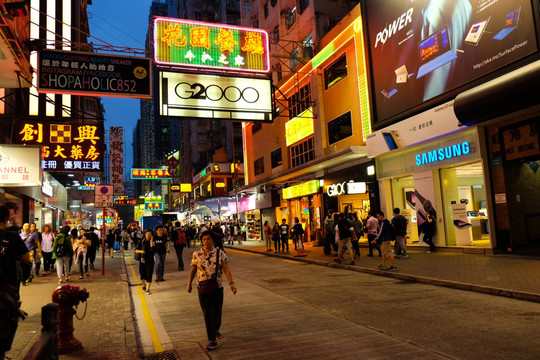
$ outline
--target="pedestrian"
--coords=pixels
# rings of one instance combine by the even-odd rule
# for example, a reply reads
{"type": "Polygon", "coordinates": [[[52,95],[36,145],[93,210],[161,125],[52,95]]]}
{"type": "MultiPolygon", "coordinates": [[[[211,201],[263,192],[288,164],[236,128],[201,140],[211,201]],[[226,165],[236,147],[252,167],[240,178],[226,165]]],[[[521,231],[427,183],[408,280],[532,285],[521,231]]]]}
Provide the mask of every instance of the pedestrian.
{"type": "Polygon", "coordinates": [[[53,270],[54,266],[54,262],[52,258],[53,252],[54,235],[52,231],[51,225],[45,224],[43,228],[43,232],[41,235],[41,248],[43,259],[44,270],[43,275],[48,275],[50,270],[53,270]]]}
{"type": "Polygon", "coordinates": [[[272,228],[269,224],[268,220],[266,220],[263,226],[264,231],[264,235],[267,249],[267,252],[272,252],[272,228]]]}
{"type": "Polygon", "coordinates": [[[434,213],[433,213],[429,211],[427,212],[426,213],[426,221],[423,223],[422,230],[424,232],[424,236],[422,240],[427,244],[428,244],[430,248],[427,252],[427,253],[431,253],[435,252],[435,245],[433,241],[433,237],[435,233],[436,229],[436,223],[434,213]]]}
{"type": "Polygon", "coordinates": [[[73,246],[71,241],[70,232],[70,227],[65,225],[60,232],[55,238],[53,245],[53,254],[52,258],[56,261],[56,265],[57,275],[59,280],[58,283],[62,284],[70,280],[70,260],[73,256],[73,246]]]}
{"type": "Polygon", "coordinates": [[[95,269],[94,264],[99,244],[99,238],[95,232],[95,228],[91,227],[89,232],[86,233],[87,237],[90,241],[90,245],[87,248],[87,254],[88,264],[90,268],[90,269],[94,270],[95,269]]]}
{"type": "Polygon", "coordinates": [[[164,273],[165,262],[166,258],[170,253],[168,240],[165,234],[165,229],[161,224],[156,227],[156,234],[153,239],[154,245],[154,249],[156,269],[156,282],[165,281],[163,277],[164,273]]]}
{"type": "Polygon", "coordinates": [[[19,317],[24,318],[23,314],[20,311],[20,299],[19,290],[20,280],[17,276],[17,260],[30,265],[30,253],[21,238],[15,233],[6,230],[10,213],[8,208],[4,206],[0,206],[0,302],[2,305],[0,308],[0,359],[4,359],[6,352],[10,350],[17,330],[19,317]]]}
{"type": "Polygon", "coordinates": [[[124,228],[121,234],[121,238],[124,250],[125,251],[127,251],[129,249],[130,233],[128,229],[129,228],[124,228]]]}
{"type": "Polygon", "coordinates": [[[203,247],[199,250],[194,252],[193,255],[187,288],[187,292],[191,293],[193,279],[197,274],[199,301],[204,317],[206,327],[208,342],[206,349],[211,350],[217,347],[217,340],[224,338],[220,332],[223,302],[223,295],[222,274],[224,273],[228,279],[230,288],[234,295],[237,291],[228,263],[229,259],[223,250],[214,247],[214,234],[207,231],[202,234],[203,247]]]}
{"type": "Polygon", "coordinates": [[[145,232],[144,238],[138,243],[135,249],[135,253],[140,253],[140,260],[139,271],[141,279],[143,292],[144,290],[147,295],[151,295],[150,288],[152,281],[152,277],[154,269],[154,252],[155,246],[153,240],[153,232],[151,229],[147,229],[145,232]]]}
{"type": "Polygon", "coordinates": [[[352,240],[353,251],[355,255],[355,258],[360,258],[359,240],[363,235],[363,223],[358,219],[358,215],[356,213],[352,213],[350,223],[354,230],[356,236],[356,240],[352,240]]]}
{"type": "Polygon", "coordinates": [[[304,249],[303,242],[304,229],[303,228],[301,223],[300,222],[298,217],[294,217],[294,224],[292,230],[293,235],[293,239],[295,246],[295,250],[297,250],[302,253],[304,249]]]}
{"type": "Polygon", "coordinates": [[[274,248],[275,252],[279,252],[280,250],[280,228],[278,222],[275,222],[274,226],[272,229],[272,239],[274,243],[274,248]]]}
{"type": "Polygon", "coordinates": [[[141,229],[138,225],[135,225],[135,226],[131,234],[132,239],[133,241],[133,245],[136,247],[138,243],[142,241],[144,238],[145,237],[144,234],[141,229]]]}
{"type": "Polygon", "coordinates": [[[369,254],[366,256],[373,257],[373,248],[375,247],[378,251],[380,257],[382,256],[380,246],[376,241],[374,244],[373,240],[377,237],[378,231],[379,222],[374,216],[372,211],[368,211],[368,217],[366,223],[367,234],[368,240],[369,254]]]}
{"type": "Polygon", "coordinates": [[[85,274],[89,278],[88,265],[87,252],[88,246],[91,246],[91,241],[84,230],[81,230],[81,234],[77,241],[75,245],[76,250],[75,257],[76,261],[75,263],[79,265],[79,269],[80,275],[79,279],[83,279],[85,274]]]}
{"type": "Polygon", "coordinates": [[[397,270],[394,257],[392,253],[391,244],[392,239],[393,241],[393,228],[390,222],[385,217],[383,211],[378,211],[376,215],[377,219],[379,222],[379,231],[376,237],[372,242],[377,243],[381,246],[382,258],[382,263],[378,267],[382,270],[389,270],[393,271],[397,270]],[[391,266],[387,268],[386,263],[387,259],[390,259],[391,266]]]}
{"type": "Polygon", "coordinates": [[[30,223],[24,223],[22,229],[21,233],[19,235],[25,244],[30,254],[31,265],[30,268],[26,268],[27,271],[23,271],[23,276],[25,280],[23,281],[23,285],[30,283],[34,278],[34,276],[39,276],[39,267],[36,273],[36,257],[39,257],[41,254],[39,240],[36,234],[30,231],[30,223]]]}
{"type": "Polygon", "coordinates": [[[183,255],[183,251],[186,246],[187,241],[186,238],[186,234],[184,230],[180,225],[180,222],[176,221],[175,224],[175,228],[171,234],[171,241],[173,241],[173,244],[177,258],[178,262],[178,271],[183,271],[184,269],[183,255]]]}
{"type": "Polygon", "coordinates": [[[72,247],[71,258],[70,256],[69,263],[69,270],[70,268],[69,275],[71,275],[72,274],[73,264],[76,247],[75,245],[78,239],[79,233],[77,229],[76,228],[72,228],[70,234],[70,239],[72,247]]]}
{"type": "Polygon", "coordinates": [[[36,235],[38,240],[37,245],[38,243],[38,247],[36,255],[34,258],[34,262],[35,266],[34,271],[37,277],[38,276],[40,275],[40,270],[42,261],[41,260],[43,255],[42,254],[41,243],[42,239],[42,235],[39,231],[36,224],[31,222],[30,227],[30,232],[36,235]]]}
{"type": "Polygon", "coordinates": [[[331,255],[332,248],[337,253],[337,244],[335,241],[335,236],[334,231],[335,225],[333,215],[333,210],[329,208],[327,216],[324,221],[325,238],[324,253],[326,255],[331,255]]]}
{"type": "Polygon", "coordinates": [[[351,258],[349,265],[353,265],[356,263],[354,261],[355,257],[353,252],[352,247],[351,239],[356,237],[354,229],[346,218],[344,213],[340,213],[338,216],[338,221],[335,230],[336,234],[336,238],[338,238],[338,255],[334,262],[340,263],[344,260],[343,255],[346,246],[351,258]]]}
{"type": "Polygon", "coordinates": [[[286,251],[287,255],[289,252],[289,239],[290,229],[288,224],[286,223],[286,219],[282,219],[282,223],[280,227],[281,241],[281,247],[282,247],[281,251],[284,252],[286,251]]]}
{"type": "Polygon", "coordinates": [[[404,216],[400,214],[400,208],[397,207],[392,210],[394,215],[391,221],[392,226],[394,227],[395,239],[395,248],[396,254],[400,259],[404,259],[408,258],[406,246],[407,226],[408,220],[404,216]]]}
{"type": "Polygon", "coordinates": [[[115,236],[114,229],[110,229],[108,234],[107,235],[106,239],[106,243],[110,258],[113,258],[114,246],[116,237],[115,236]]]}

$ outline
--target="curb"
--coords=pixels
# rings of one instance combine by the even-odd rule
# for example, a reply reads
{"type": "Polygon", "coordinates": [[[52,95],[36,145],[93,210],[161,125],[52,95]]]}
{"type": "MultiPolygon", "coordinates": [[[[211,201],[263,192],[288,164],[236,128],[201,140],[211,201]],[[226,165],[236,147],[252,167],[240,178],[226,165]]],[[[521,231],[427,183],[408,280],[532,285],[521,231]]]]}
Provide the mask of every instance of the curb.
{"type": "Polygon", "coordinates": [[[405,281],[410,281],[430,285],[440,286],[455,289],[476,292],[486,294],[506,297],[533,302],[540,303],[540,294],[526,292],[500,288],[490,287],[488,286],[434,278],[386,271],[370,268],[334,263],[318,260],[309,259],[305,257],[298,257],[258,251],[245,248],[234,247],[228,246],[224,246],[225,248],[279,258],[301,262],[309,263],[321,266],[325,266],[376,275],[394,278],[405,281]]]}

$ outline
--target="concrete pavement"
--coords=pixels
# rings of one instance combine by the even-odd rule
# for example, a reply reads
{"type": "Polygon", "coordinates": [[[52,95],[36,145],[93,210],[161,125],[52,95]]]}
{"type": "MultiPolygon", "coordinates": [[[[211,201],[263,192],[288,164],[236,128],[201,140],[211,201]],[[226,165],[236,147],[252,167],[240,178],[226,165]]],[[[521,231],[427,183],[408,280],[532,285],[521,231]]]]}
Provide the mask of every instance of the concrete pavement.
{"type": "MultiPolygon", "coordinates": [[[[208,353],[203,349],[204,326],[195,292],[187,295],[185,288],[187,272],[176,272],[176,260],[173,254],[166,261],[166,281],[152,286],[155,294],[149,295],[141,294],[138,279],[138,268],[133,263],[131,250],[124,258],[121,253],[115,253],[114,259],[106,258],[105,275],[101,275],[101,257],[96,260],[97,269],[87,278],[79,281],[77,275],[72,276],[71,284],[86,288],[91,293],[87,304],[80,304],[76,312],[81,318],[87,305],[86,314],[82,320],[74,319],[75,337],[83,343],[84,350],[70,354],[61,355],[60,359],[133,359],[160,352],[177,358],[192,359],[209,359],[208,353]],[[177,326],[178,314],[182,314],[182,327],[177,326]],[[193,340],[193,333],[198,334],[197,341],[193,340]]],[[[378,271],[379,257],[366,257],[367,249],[361,248],[362,257],[353,265],[340,265],[333,262],[334,256],[324,256],[322,247],[313,247],[306,243],[304,257],[296,257],[292,246],[290,255],[267,252],[263,242],[245,242],[229,247],[242,251],[343,269],[392,277],[400,279],[481,292],[540,302],[540,258],[511,255],[482,255],[439,252],[427,255],[424,248],[409,247],[409,259],[397,260],[398,272],[378,271]]],[[[21,359],[39,335],[41,329],[40,320],[41,307],[51,301],[52,293],[57,286],[57,276],[52,274],[34,280],[31,284],[21,288],[22,308],[30,314],[26,320],[20,322],[12,350],[7,355],[12,359],[21,359]]],[[[242,293],[252,295],[236,305],[236,311],[245,313],[255,320],[260,315],[252,302],[269,302],[270,299],[258,299],[248,284],[242,284],[242,293]]],[[[283,332],[283,347],[288,343],[294,329],[279,328],[274,330],[283,332]]],[[[295,321],[305,323],[311,320],[300,313],[295,321]]],[[[236,324],[236,332],[245,332],[245,324],[236,324]]],[[[191,251],[186,251],[184,261],[188,264],[191,251]]],[[[274,354],[260,354],[259,358],[271,358],[274,354]]],[[[272,316],[283,316],[277,310],[272,316]]],[[[363,335],[377,337],[376,333],[363,335]]],[[[247,327],[258,326],[255,322],[247,327]]],[[[231,343],[241,340],[232,338],[231,343]]],[[[230,324],[235,319],[226,319],[230,324]]],[[[327,333],[330,338],[337,335],[327,333]]]]}

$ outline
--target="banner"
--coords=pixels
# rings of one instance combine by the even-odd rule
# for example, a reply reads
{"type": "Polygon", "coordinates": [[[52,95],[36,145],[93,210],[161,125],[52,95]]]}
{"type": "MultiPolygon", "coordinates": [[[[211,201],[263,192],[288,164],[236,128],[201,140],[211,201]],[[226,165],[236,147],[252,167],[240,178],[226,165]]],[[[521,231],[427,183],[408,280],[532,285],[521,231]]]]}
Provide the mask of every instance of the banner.
{"type": "Polygon", "coordinates": [[[124,195],[124,186],[123,173],[124,167],[123,158],[123,127],[111,126],[109,133],[110,161],[110,184],[113,185],[114,189],[113,195],[124,195]]]}
{"type": "Polygon", "coordinates": [[[34,146],[30,147],[22,146],[0,145],[0,187],[17,186],[38,186],[42,185],[42,179],[40,166],[41,148],[34,146]]]}

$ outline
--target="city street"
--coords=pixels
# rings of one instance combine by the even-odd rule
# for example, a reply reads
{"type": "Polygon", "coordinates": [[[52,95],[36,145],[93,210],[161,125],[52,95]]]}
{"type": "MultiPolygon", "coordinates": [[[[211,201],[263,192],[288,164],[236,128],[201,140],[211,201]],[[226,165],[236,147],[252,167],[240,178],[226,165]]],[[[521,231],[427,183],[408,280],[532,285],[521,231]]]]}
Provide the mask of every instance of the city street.
{"type": "MultiPolygon", "coordinates": [[[[243,252],[227,249],[234,278],[238,288],[238,294],[233,296],[226,288],[222,332],[225,337],[215,351],[207,352],[203,348],[206,341],[203,318],[195,293],[188,294],[185,289],[188,273],[175,271],[176,259],[169,257],[167,263],[166,281],[157,285],[153,283],[152,295],[141,296],[136,287],[130,287],[137,312],[138,333],[144,336],[137,340],[143,343],[145,355],[159,351],[173,351],[181,359],[326,359],[511,359],[537,359],[540,353],[540,338],[523,335],[535,333],[540,313],[540,304],[508,298],[415,283],[407,284],[394,279],[243,252]],[[140,315],[141,297],[147,304],[162,348],[153,346],[146,319],[140,315]]],[[[132,283],[134,273],[128,269],[132,283]]]]}

